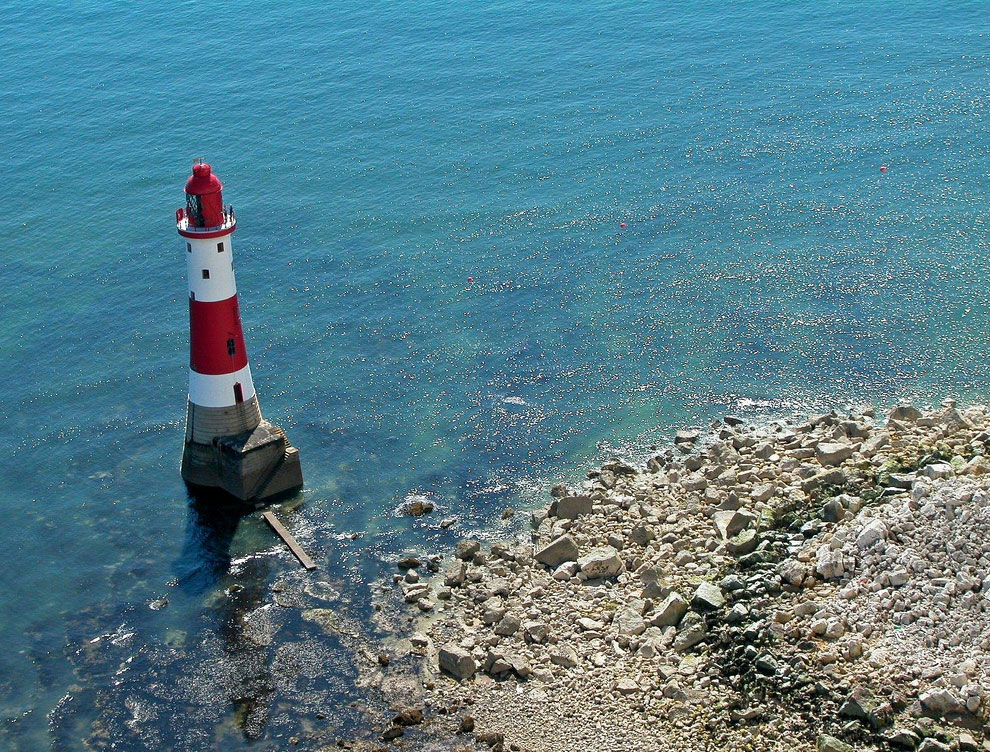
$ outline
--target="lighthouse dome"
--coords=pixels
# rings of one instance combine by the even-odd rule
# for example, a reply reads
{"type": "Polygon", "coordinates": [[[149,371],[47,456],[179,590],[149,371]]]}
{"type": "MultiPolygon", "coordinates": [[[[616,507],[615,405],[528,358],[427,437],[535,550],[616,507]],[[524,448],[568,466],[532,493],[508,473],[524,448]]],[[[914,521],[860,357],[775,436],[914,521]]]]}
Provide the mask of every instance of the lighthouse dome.
{"type": "Polygon", "coordinates": [[[200,163],[193,166],[193,173],[187,181],[185,188],[185,193],[189,195],[195,195],[202,196],[221,192],[223,187],[221,182],[217,176],[213,173],[210,165],[206,163],[200,163]]]}

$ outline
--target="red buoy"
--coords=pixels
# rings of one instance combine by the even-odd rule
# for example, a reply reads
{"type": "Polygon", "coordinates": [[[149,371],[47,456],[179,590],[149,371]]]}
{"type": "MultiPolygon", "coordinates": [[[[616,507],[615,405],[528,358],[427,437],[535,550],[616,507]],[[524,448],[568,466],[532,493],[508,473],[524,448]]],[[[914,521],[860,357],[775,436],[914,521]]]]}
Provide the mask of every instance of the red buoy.
{"type": "Polygon", "coordinates": [[[622,229],[626,229],[627,225],[625,222],[621,222],[620,224],[620,228],[622,229]]]}
{"type": "Polygon", "coordinates": [[[888,168],[885,165],[880,167],[880,171],[881,173],[885,173],[886,172],[888,168]]]}
{"type": "Polygon", "coordinates": [[[467,279],[468,284],[473,284],[473,280],[474,281],[472,276],[468,276],[467,279]]]}

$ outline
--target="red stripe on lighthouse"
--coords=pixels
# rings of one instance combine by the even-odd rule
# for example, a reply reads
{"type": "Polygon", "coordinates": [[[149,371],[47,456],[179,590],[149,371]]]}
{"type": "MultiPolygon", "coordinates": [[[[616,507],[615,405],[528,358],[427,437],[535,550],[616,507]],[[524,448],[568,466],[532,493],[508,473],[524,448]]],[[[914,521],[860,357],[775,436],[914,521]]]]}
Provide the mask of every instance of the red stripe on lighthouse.
{"type": "Polygon", "coordinates": [[[212,302],[189,300],[190,319],[190,368],[200,374],[213,375],[234,373],[247,365],[248,361],[239,312],[237,295],[225,300],[212,302]]]}

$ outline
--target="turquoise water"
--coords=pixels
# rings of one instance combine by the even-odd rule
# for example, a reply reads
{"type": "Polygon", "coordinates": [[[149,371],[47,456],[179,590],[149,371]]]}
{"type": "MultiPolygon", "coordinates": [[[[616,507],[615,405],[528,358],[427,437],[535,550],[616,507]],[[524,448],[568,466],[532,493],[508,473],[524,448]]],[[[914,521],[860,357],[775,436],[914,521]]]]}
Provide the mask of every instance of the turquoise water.
{"type": "Polygon", "coordinates": [[[262,408],[301,448],[307,487],[284,518],[318,560],[335,609],[368,626],[372,605],[366,583],[383,579],[397,550],[437,551],[475,528],[501,529],[500,510],[531,504],[552,480],[575,478],[601,455],[643,447],[677,426],[736,412],[811,409],[902,397],[986,399],[990,78],[986,3],[852,3],[354,3],[181,3],[163,10],[124,2],[13,3],[0,10],[0,156],[4,174],[3,316],[0,322],[0,434],[9,456],[0,475],[1,572],[0,747],[11,750],[281,748],[289,736],[316,730],[330,739],[359,727],[368,694],[356,686],[348,645],[328,637],[306,648],[322,665],[284,677],[285,646],[306,643],[306,626],[285,621],[270,646],[251,641],[237,625],[267,598],[271,582],[296,576],[296,568],[256,517],[216,517],[191,506],[178,476],[186,389],[187,321],[183,255],[172,221],[193,157],[210,160],[240,218],[234,246],[247,341],[262,408]],[[392,512],[412,492],[436,499],[438,512],[415,522],[392,512]]]}

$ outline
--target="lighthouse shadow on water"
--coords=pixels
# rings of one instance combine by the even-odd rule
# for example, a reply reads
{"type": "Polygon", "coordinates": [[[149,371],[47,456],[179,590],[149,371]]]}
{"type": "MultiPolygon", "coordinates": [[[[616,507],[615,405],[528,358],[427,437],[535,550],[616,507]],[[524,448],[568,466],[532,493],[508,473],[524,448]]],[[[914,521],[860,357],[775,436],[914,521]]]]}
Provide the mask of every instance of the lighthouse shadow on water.
{"type": "Polygon", "coordinates": [[[193,497],[189,505],[185,537],[180,556],[173,566],[179,587],[191,594],[201,594],[213,587],[229,573],[231,565],[231,545],[242,519],[253,510],[243,505],[236,505],[232,503],[218,504],[212,499],[202,501],[193,497]]]}
{"type": "Polygon", "coordinates": [[[266,502],[302,487],[302,477],[299,453],[282,430],[262,417],[250,370],[241,321],[233,267],[232,236],[238,223],[232,207],[223,205],[222,184],[207,163],[197,163],[185,186],[186,206],[176,210],[176,228],[184,240],[189,294],[190,332],[189,394],[181,474],[192,494],[203,500],[219,492],[245,502],[266,502]]]}
{"type": "Polygon", "coordinates": [[[173,566],[179,587],[190,594],[201,594],[213,587],[230,573],[232,563],[231,546],[242,522],[264,506],[284,502],[289,506],[295,506],[289,501],[298,495],[298,489],[292,488],[262,501],[245,502],[220,489],[197,487],[190,487],[187,522],[184,542],[180,556],[173,566]]]}

